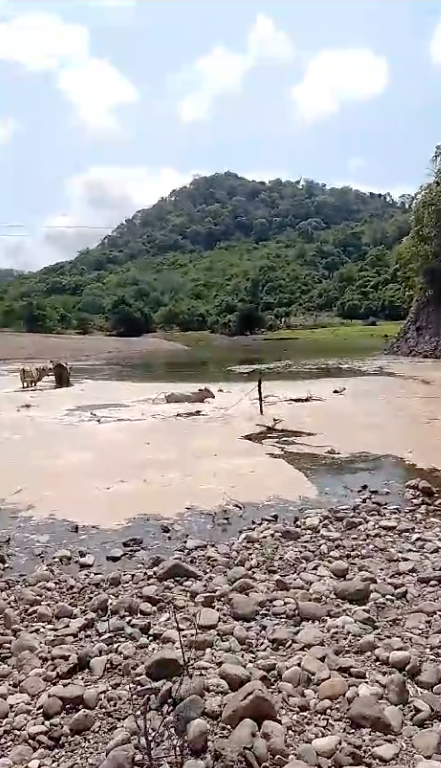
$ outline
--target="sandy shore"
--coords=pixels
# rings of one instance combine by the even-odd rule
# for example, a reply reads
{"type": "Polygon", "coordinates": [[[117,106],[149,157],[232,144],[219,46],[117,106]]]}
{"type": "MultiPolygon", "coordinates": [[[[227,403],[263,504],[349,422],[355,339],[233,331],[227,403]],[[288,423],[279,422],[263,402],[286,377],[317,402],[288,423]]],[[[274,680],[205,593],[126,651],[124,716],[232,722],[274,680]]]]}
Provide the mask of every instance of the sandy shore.
{"type": "Polygon", "coordinates": [[[114,357],[120,359],[129,358],[147,353],[164,352],[185,349],[183,345],[163,339],[155,335],[149,335],[138,338],[117,338],[95,335],[86,336],[33,334],[0,332],[0,362],[19,361],[47,361],[53,359],[67,360],[70,362],[86,360],[108,359],[114,357]]]}
{"type": "MultiPolygon", "coordinates": [[[[264,418],[259,416],[255,391],[249,395],[250,383],[211,385],[217,397],[203,405],[167,405],[161,392],[170,391],[170,385],[144,383],[76,381],[70,390],[54,390],[52,382],[44,381],[35,392],[21,391],[17,376],[6,370],[0,380],[0,405],[2,420],[0,439],[0,497],[7,502],[30,507],[37,517],[54,516],[107,527],[122,523],[139,514],[176,516],[190,507],[209,509],[232,499],[242,502],[259,502],[277,497],[295,501],[304,496],[314,497],[316,490],[303,474],[284,461],[273,458],[280,450],[271,442],[261,445],[240,438],[280,419],[279,428],[302,430],[315,434],[286,449],[318,452],[333,449],[345,454],[362,451],[400,456],[423,467],[441,467],[441,438],[440,413],[441,367],[438,363],[396,363],[395,368],[403,375],[297,382],[265,382],[267,398],[264,418]],[[323,402],[288,404],[286,399],[309,391],[324,398],[323,402]],[[343,395],[331,394],[335,386],[348,388],[343,395]],[[187,418],[177,415],[200,410],[200,415],[187,418]]],[[[182,384],[172,387],[186,392],[193,387],[182,384]]]]}

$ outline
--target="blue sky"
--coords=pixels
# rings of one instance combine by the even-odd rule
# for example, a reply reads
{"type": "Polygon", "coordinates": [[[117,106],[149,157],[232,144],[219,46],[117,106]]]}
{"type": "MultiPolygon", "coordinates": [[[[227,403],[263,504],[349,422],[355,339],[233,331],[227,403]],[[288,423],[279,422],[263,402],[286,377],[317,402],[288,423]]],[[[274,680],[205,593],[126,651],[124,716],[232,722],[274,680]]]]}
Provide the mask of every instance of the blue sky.
{"type": "Polygon", "coordinates": [[[441,135],[437,129],[441,119],[441,2],[326,0],[288,1],[266,0],[51,0],[0,0],[0,265],[32,268],[74,256],[79,248],[93,244],[121,220],[200,173],[231,170],[256,178],[313,178],[331,184],[351,183],[359,188],[394,192],[413,191],[427,176],[428,160],[441,135]]]}

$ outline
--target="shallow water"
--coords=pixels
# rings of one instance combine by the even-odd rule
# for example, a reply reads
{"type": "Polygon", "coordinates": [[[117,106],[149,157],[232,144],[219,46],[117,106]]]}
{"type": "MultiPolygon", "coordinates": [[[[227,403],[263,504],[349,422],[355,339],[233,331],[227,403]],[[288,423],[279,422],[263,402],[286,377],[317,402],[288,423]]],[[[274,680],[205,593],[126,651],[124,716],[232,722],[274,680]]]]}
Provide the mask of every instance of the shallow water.
{"type": "Polygon", "coordinates": [[[329,377],[334,378],[359,374],[362,367],[366,373],[374,375],[381,372],[381,366],[371,361],[365,366],[365,360],[375,354],[380,354],[384,347],[385,340],[374,334],[347,340],[330,336],[326,340],[280,339],[257,337],[238,339],[222,339],[206,336],[196,342],[188,349],[178,349],[171,352],[159,352],[144,359],[126,362],[122,365],[117,363],[94,366],[74,366],[78,376],[91,376],[105,380],[180,382],[238,381],[253,373],[254,368],[263,366],[267,379],[296,380],[329,377]],[[280,367],[281,361],[289,364],[280,367]]]}
{"type": "Polygon", "coordinates": [[[441,465],[441,363],[395,360],[365,357],[359,352],[344,359],[306,359],[277,344],[262,342],[222,346],[211,356],[208,347],[151,358],[151,362],[126,365],[74,365],[74,387],[56,391],[48,380],[32,391],[21,391],[13,365],[0,369],[0,411],[2,415],[0,458],[4,471],[0,476],[0,496],[3,500],[0,525],[13,536],[20,568],[61,545],[95,550],[101,560],[113,541],[132,536],[143,536],[148,552],[176,548],[184,536],[228,538],[252,519],[267,515],[293,516],[306,506],[348,502],[364,484],[389,491],[389,497],[410,478],[427,473],[438,485],[441,465]],[[163,392],[196,390],[196,383],[211,386],[217,398],[199,405],[165,404],[163,392]],[[258,371],[264,372],[264,418],[259,415],[256,388],[258,371]],[[294,405],[292,399],[312,393],[318,400],[294,405]],[[243,508],[224,513],[231,500],[237,500],[243,508]],[[79,534],[70,528],[73,520],[80,526],[79,534]],[[161,530],[166,517],[168,532],[161,530]]]}
{"type": "MultiPolygon", "coordinates": [[[[51,558],[58,549],[66,547],[75,553],[80,551],[93,552],[96,558],[95,567],[101,570],[132,569],[156,554],[167,554],[178,551],[184,542],[190,538],[212,541],[228,541],[255,520],[270,517],[283,521],[291,521],[307,509],[338,504],[350,504],[366,486],[376,490],[378,496],[391,504],[402,502],[401,492],[404,483],[416,477],[423,477],[441,488],[441,477],[438,471],[425,471],[396,457],[361,454],[346,458],[313,454],[286,454],[277,456],[301,470],[317,488],[319,496],[314,500],[300,499],[296,502],[280,498],[257,504],[244,504],[241,510],[227,507],[213,511],[194,509],[185,513],[175,520],[167,520],[166,524],[158,518],[139,515],[116,529],[103,526],[72,525],[70,521],[55,518],[37,519],[23,515],[19,507],[8,505],[1,509],[0,549],[6,553],[9,566],[17,573],[31,572],[41,563],[51,558]],[[107,562],[106,555],[114,546],[133,537],[142,539],[141,546],[125,550],[126,554],[118,564],[107,562]]],[[[69,568],[75,572],[75,564],[69,568]]]]}

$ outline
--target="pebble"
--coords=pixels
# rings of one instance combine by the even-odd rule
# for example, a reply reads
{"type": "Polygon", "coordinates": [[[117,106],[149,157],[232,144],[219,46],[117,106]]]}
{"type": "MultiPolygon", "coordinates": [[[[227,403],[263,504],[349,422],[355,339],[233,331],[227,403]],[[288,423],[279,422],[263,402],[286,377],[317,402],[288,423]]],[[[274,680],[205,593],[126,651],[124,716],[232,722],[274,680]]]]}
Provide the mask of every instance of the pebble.
{"type": "Polygon", "coordinates": [[[328,758],[332,757],[335,753],[339,744],[341,739],[340,735],[332,735],[328,736],[314,739],[311,743],[312,747],[317,754],[322,757],[328,758]]]}
{"type": "Polygon", "coordinates": [[[91,711],[85,710],[81,710],[73,716],[69,724],[69,728],[71,732],[75,734],[79,734],[84,732],[90,730],[94,724],[95,720],[93,715],[91,711]]]}
{"type": "Polygon", "coordinates": [[[404,670],[409,663],[411,659],[411,654],[407,651],[400,650],[396,650],[391,652],[389,656],[389,662],[390,666],[398,670],[404,670]]]}
{"type": "Polygon", "coordinates": [[[186,734],[188,746],[193,754],[199,755],[206,750],[209,728],[205,720],[198,718],[189,723],[186,734]]]}
{"type": "Polygon", "coordinates": [[[139,551],[138,538],[119,543],[108,553],[116,563],[129,553],[131,562],[112,573],[97,568],[93,554],[52,555],[29,575],[0,577],[0,741],[3,751],[0,768],[76,768],[76,764],[98,768],[134,768],[144,761],[137,739],[142,703],[147,700],[154,734],[166,715],[167,728],[158,742],[167,748],[170,731],[189,742],[185,768],[210,768],[233,753],[236,766],[246,762],[251,767],[289,768],[400,765],[440,768],[441,662],[440,540],[441,536],[441,493],[421,494],[416,483],[407,488],[408,497],[397,504],[364,488],[354,503],[304,512],[290,526],[268,516],[227,543],[184,540],[171,558],[139,551]]]}
{"type": "Polygon", "coordinates": [[[348,685],[344,678],[339,677],[335,677],[327,680],[320,684],[318,691],[318,695],[319,699],[328,699],[332,701],[340,698],[346,694],[348,690],[348,685]]]}
{"type": "Polygon", "coordinates": [[[379,760],[384,763],[389,763],[397,757],[400,751],[400,745],[391,743],[386,743],[373,748],[372,752],[373,756],[379,760]]]}

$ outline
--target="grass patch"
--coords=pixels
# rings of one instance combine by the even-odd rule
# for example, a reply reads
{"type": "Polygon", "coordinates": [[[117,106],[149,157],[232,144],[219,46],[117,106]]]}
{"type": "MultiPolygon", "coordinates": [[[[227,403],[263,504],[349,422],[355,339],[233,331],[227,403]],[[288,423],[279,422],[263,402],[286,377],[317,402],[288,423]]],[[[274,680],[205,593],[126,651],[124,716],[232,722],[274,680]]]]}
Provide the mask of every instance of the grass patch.
{"type": "Polygon", "coordinates": [[[370,326],[354,323],[348,325],[334,326],[330,326],[319,328],[310,328],[287,330],[281,330],[273,332],[264,333],[263,338],[270,340],[284,339],[282,340],[324,341],[331,340],[352,341],[368,339],[378,339],[394,337],[398,332],[403,322],[384,322],[374,326],[370,326]]]}
{"type": "Polygon", "coordinates": [[[367,326],[360,323],[354,322],[337,325],[327,325],[323,327],[308,327],[280,330],[273,332],[266,332],[254,337],[229,337],[212,334],[207,331],[185,333],[181,332],[160,333],[159,335],[163,338],[180,343],[191,348],[221,345],[238,345],[250,343],[251,339],[270,341],[291,341],[325,343],[330,342],[347,342],[364,345],[370,341],[379,343],[395,336],[401,327],[402,322],[382,322],[375,326],[367,326]]]}

